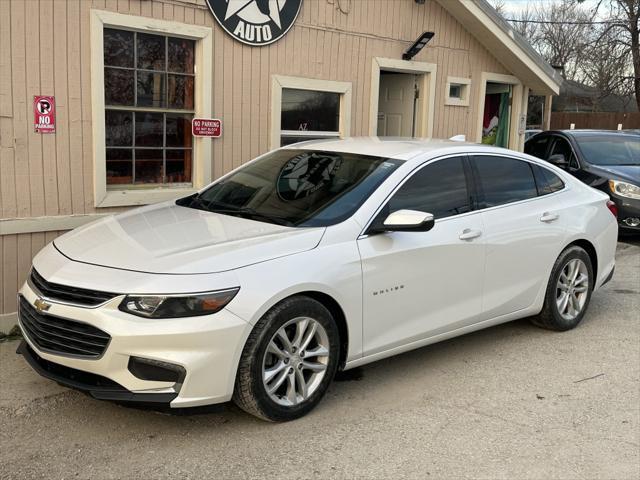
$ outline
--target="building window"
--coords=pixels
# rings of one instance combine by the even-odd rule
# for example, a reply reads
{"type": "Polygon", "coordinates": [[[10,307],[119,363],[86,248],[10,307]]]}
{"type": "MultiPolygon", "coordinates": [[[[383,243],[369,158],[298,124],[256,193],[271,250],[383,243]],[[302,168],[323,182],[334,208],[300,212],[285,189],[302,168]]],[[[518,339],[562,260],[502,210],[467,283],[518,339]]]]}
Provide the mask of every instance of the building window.
{"type": "Polygon", "coordinates": [[[445,105],[454,106],[469,106],[469,93],[471,80],[467,78],[448,77],[446,85],[445,105]]]}
{"type": "Polygon", "coordinates": [[[272,134],[271,147],[274,148],[308,140],[331,138],[341,138],[350,136],[351,95],[351,82],[340,82],[273,75],[272,134]]]}
{"type": "Polygon", "coordinates": [[[141,185],[192,184],[192,146],[191,123],[194,111],[195,75],[195,40],[118,29],[104,28],[104,78],[106,173],[107,186],[141,185]]]}
{"type": "Polygon", "coordinates": [[[212,118],[213,30],[209,27],[91,9],[91,70],[94,200],[95,207],[113,207],[148,204],[173,199],[193,193],[212,181],[212,139],[192,137],[191,124],[193,118],[212,118]]]}
{"type": "Polygon", "coordinates": [[[326,138],[336,138],[340,136],[339,126],[340,114],[340,93],[296,89],[284,88],[282,92],[281,121],[281,146],[306,140],[326,138]]]}

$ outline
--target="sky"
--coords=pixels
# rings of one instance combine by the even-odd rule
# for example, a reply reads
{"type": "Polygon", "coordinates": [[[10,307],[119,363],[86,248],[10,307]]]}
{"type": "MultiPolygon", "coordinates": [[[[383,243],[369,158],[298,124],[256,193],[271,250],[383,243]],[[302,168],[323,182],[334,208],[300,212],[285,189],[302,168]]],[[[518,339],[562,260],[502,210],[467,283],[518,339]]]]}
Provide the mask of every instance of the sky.
{"type": "MultiPolygon", "coordinates": [[[[531,5],[538,4],[545,4],[556,3],[560,0],[504,0],[506,10],[510,12],[518,12],[526,8],[527,4],[531,5]]],[[[583,5],[587,8],[593,8],[597,4],[597,0],[586,0],[583,5]]],[[[497,0],[489,0],[495,4],[497,0]]]]}

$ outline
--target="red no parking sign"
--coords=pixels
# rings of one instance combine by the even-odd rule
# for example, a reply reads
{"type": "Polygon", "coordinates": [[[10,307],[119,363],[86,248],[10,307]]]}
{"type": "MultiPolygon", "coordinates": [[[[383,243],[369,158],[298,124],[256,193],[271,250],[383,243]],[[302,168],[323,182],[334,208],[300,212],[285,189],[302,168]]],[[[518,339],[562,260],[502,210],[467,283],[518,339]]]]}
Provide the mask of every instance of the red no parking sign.
{"type": "Polygon", "coordinates": [[[52,96],[34,96],[33,108],[34,114],[34,131],[37,133],[55,133],[55,98],[52,96]]]}

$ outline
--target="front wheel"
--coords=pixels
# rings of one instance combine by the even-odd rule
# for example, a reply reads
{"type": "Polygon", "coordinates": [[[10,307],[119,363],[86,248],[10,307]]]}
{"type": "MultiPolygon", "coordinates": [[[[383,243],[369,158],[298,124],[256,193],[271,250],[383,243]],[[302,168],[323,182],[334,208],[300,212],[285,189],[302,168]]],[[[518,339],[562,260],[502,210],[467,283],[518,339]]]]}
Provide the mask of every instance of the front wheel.
{"type": "Polygon", "coordinates": [[[314,408],[324,395],[337,369],[339,352],[339,332],[332,314],[319,302],[306,296],[296,296],[285,300],[268,311],[253,329],[244,348],[236,378],[233,399],[238,406],[249,413],[269,421],[287,421],[301,417],[314,408]]]}
{"type": "Polygon", "coordinates": [[[548,284],[543,308],[540,314],[532,319],[533,323],[541,327],[558,331],[563,331],[571,329],[577,326],[584,316],[589,304],[595,280],[591,260],[586,251],[579,246],[573,246],[564,250],[555,262],[548,284]]]}

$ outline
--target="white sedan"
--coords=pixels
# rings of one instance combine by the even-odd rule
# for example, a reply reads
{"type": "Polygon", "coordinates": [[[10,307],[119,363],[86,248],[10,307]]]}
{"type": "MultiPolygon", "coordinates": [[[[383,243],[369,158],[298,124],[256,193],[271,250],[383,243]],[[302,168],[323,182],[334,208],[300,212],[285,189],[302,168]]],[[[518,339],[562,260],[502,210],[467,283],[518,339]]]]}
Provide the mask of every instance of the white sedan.
{"type": "Polygon", "coordinates": [[[529,316],[536,325],[555,330],[570,330],[582,321],[593,293],[612,277],[618,226],[607,195],[587,186],[561,170],[528,155],[497,148],[453,141],[354,139],[300,143],[265,154],[191,196],[108,217],[58,237],[35,257],[31,273],[19,296],[19,320],[25,340],[18,350],[38,373],[104,400],[166,404],[174,408],[233,401],[248,412],[271,421],[291,420],[306,414],[320,402],[337,370],[345,370],[472,331],[529,316]]]}

